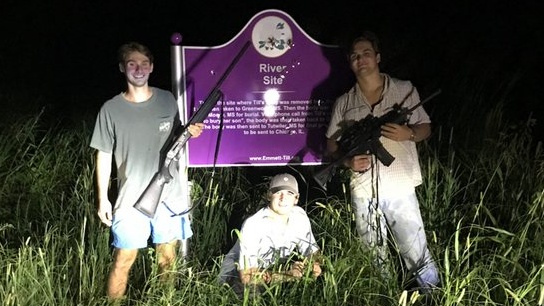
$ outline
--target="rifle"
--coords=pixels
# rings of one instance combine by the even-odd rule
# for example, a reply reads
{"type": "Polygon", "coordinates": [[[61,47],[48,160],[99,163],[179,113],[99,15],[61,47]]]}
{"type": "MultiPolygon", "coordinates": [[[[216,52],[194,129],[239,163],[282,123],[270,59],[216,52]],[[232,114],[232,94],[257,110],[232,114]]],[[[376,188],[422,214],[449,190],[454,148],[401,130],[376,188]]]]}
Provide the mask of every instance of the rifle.
{"type": "Polygon", "coordinates": [[[409,108],[402,107],[403,102],[412,94],[413,88],[400,104],[394,104],[393,109],[380,117],[376,117],[370,114],[364,118],[357,121],[346,130],[338,142],[340,152],[339,157],[330,163],[324,168],[313,175],[314,178],[321,187],[326,190],[326,185],[331,179],[335,173],[337,168],[342,165],[345,159],[360,154],[374,154],[381,163],[386,166],[390,166],[395,159],[383,146],[379,139],[381,135],[381,126],[387,123],[405,124],[408,116],[417,108],[440,94],[441,90],[436,91],[424,100],[409,108]]]}
{"type": "Polygon", "coordinates": [[[133,207],[147,216],[153,218],[160,200],[161,195],[165,185],[173,179],[174,171],[180,158],[180,153],[187,142],[192,136],[188,130],[189,125],[196,123],[202,123],[215,106],[217,102],[223,94],[219,88],[249,46],[249,41],[247,41],[235,57],[217,83],[213,88],[207,97],[204,102],[188,121],[181,134],[171,145],[167,152],[166,157],[159,171],[154,175],[149,184],[133,207]]]}

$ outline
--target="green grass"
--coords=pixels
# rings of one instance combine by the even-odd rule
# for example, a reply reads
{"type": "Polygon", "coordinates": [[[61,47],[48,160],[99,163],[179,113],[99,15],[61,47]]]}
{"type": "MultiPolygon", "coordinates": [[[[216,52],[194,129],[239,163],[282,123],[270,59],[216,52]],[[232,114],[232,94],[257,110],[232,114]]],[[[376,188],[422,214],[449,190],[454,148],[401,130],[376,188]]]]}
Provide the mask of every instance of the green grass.
{"type": "MultiPolygon", "coordinates": [[[[417,190],[432,252],[440,269],[442,287],[434,298],[439,305],[544,305],[544,167],[542,146],[531,139],[531,121],[514,125],[504,122],[499,108],[488,113],[487,121],[494,132],[482,131],[482,141],[475,147],[463,144],[467,131],[437,126],[432,139],[420,146],[424,183],[417,190]]],[[[69,127],[45,125],[40,113],[2,126],[0,141],[0,299],[4,305],[109,305],[105,295],[105,285],[111,259],[109,230],[99,222],[95,212],[92,150],[88,146],[92,127],[84,122],[69,127]]],[[[251,298],[249,294],[240,301],[230,289],[217,285],[216,278],[223,255],[232,242],[234,227],[263,205],[264,179],[250,179],[249,168],[190,169],[194,199],[193,224],[195,235],[190,241],[190,252],[186,262],[179,261],[174,284],[160,283],[152,249],[142,250],[131,274],[127,297],[121,304],[126,305],[411,305],[415,298],[402,289],[411,277],[403,274],[400,260],[392,260],[388,267],[395,277],[386,279],[372,266],[372,260],[359,243],[353,227],[353,218],[345,183],[340,181],[340,193],[311,199],[302,205],[311,217],[315,235],[324,253],[323,275],[315,280],[310,277],[294,282],[270,285],[261,297],[251,298]]]]}

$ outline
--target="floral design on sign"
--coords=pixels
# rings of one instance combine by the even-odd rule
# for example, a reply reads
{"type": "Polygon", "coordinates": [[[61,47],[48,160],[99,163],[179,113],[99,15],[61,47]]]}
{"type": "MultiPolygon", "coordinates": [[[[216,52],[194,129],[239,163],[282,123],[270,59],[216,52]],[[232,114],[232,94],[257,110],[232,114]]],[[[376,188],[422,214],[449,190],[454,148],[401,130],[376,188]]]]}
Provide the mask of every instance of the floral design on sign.
{"type": "Polygon", "coordinates": [[[293,44],[292,39],[292,34],[290,26],[283,19],[276,16],[268,16],[257,22],[253,30],[252,37],[253,44],[255,48],[261,55],[271,58],[279,57],[289,50],[293,44]]]}

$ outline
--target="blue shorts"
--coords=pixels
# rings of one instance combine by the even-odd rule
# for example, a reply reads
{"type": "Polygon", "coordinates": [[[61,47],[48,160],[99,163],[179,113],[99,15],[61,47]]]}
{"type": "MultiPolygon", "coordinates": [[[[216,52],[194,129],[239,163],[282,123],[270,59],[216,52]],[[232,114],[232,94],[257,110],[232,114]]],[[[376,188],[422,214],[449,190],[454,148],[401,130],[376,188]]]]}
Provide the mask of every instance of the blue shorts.
{"type": "Polygon", "coordinates": [[[115,248],[124,249],[136,249],[148,247],[148,242],[150,235],[154,244],[167,243],[176,240],[184,240],[190,238],[193,233],[191,229],[190,222],[188,214],[180,216],[172,216],[173,214],[162,202],[157,208],[155,216],[151,219],[132,207],[120,210],[114,213],[111,230],[113,235],[113,240],[112,244],[115,248]]]}

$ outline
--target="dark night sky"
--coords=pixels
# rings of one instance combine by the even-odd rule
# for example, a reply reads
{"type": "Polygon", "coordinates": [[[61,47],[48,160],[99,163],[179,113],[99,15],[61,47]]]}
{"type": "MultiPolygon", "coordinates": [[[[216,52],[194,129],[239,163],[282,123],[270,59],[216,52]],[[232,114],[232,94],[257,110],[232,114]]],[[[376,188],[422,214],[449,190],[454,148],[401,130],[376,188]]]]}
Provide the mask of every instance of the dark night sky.
{"type": "Polygon", "coordinates": [[[386,0],[332,1],[320,5],[317,1],[286,0],[270,1],[263,0],[243,1],[186,1],[178,0],[134,1],[4,0],[1,5],[0,24],[2,31],[0,51],[0,97],[23,93],[35,97],[38,102],[72,108],[96,108],[113,95],[124,89],[124,83],[116,64],[116,48],[125,41],[136,40],[149,45],[156,57],[155,70],[151,81],[154,86],[170,88],[170,35],[178,31],[184,36],[183,44],[194,46],[213,46],[225,43],[238,33],[255,14],[265,9],[279,9],[285,11],[311,36],[319,42],[330,44],[344,44],[365,29],[374,30],[381,38],[383,45],[383,70],[395,76],[412,80],[424,94],[426,88],[468,86],[460,82],[482,85],[489,97],[508,96],[512,101],[512,109],[520,116],[531,110],[542,116],[544,98],[539,82],[544,67],[541,62],[544,52],[544,11],[538,1],[390,1],[386,0]]]}

